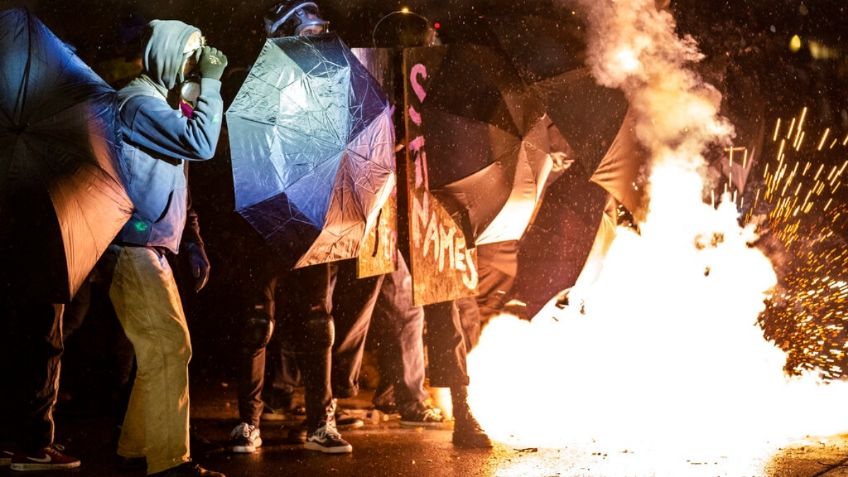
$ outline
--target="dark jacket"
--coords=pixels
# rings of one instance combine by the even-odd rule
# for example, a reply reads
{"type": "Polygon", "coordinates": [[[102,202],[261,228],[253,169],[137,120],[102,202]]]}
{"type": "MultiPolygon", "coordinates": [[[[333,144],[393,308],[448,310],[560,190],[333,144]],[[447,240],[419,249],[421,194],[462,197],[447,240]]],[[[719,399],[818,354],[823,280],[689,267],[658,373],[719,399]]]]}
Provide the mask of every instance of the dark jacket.
{"type": "Polygon", "coordinates": [[[165,247],[174,253],[178,253],[181,236],[186,223],[187,197],[187,174],[185,160],[207,160],[213,157],[221,128],[223,104],[220,94],[221,81],[205,78],[201,80],[201,93],[192,118],[185,117],[181,111],[168,103],[167,95],[182,79],[183,50],[191,34],[198,30],[179,21],[151,21],[152,32],[143,55],[144,73],[118,92],[123,139],[123,152],[120,164],[120,173],[134,206],[133,216],[118,235],[116,242],[136,245],[165,247]]]}

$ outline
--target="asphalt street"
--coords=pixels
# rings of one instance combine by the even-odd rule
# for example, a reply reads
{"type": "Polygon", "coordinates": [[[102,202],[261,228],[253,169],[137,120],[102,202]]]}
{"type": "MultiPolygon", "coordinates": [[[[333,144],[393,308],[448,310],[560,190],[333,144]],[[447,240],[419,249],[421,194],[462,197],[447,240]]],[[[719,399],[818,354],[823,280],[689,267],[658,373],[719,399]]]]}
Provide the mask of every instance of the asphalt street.
{"type": "MultiPolygon", "coordinates": [[[[289,440],[289,429],[297,425],[297,420],[262,424],[263,447],[253,455],[235,455],[227,453],[223,447],[232,428],[236,423],[235,389],[220,382],[192,386],[192,421],[195,434],[209,441],[204,446],[194,445],[195,458],[206,467],[223,472],[229,477],[280,476],[323,476],[346,477],[396,476],[437,477],[493,476],[588,477],[661,476],[731,477],[754,476],[787,477],[848,476],[848,435],[810,438],[783,449],[756,462],[741,462],[727,458],[705,460],[696,458],[675,458],[664,455],[646,455],[624,449],[582,448],[547,449],[514,449],[497,443],[492,450],[462,450],[452,447],[450,428],[431,430],[402,428],[397,417],[381,415],[368,411],[368,392],[355,399],[341,402],[352,414],[362,417],[367,423],[362,429],[345,431],[344,435],[354,446],[353,454],[332,456],[304,450],[289,440]]],[[[57,439],[82,460],[82,467],[72,471],[25,474],[2,469],[0,476],[40,475],[95,476],[143,476],[143,471],[119,471],[115,463],[113,421],[95,409],[71,413],[72,405],[59,405],[57,439]]]]}

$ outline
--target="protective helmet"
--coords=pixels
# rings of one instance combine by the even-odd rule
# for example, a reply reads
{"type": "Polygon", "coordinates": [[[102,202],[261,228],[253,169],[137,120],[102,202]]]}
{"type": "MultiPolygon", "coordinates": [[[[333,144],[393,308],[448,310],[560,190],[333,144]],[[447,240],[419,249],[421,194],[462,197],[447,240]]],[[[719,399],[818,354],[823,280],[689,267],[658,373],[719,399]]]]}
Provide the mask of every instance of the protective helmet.
{"type": "Polygon", "coordinates": [[[266,33],[268,37],[277,36],[298,36],[303,29],[312,26],[320,26],[325,27],[330,23],[321,17],[317,3],[306,0],[285,0],[275,4],[266,13],[264,19],[266,33]]]}

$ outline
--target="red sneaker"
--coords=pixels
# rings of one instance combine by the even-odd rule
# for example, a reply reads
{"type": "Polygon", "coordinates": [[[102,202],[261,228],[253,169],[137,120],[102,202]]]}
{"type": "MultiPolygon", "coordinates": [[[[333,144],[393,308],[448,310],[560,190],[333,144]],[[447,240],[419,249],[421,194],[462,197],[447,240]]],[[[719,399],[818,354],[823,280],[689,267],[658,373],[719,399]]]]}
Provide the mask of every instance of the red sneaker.
{"type": "Polygon", "coordinates": [[[19,452],[14,455],[11,462],[11,469],[17,471],[32,471],[76,468],[80,466],[80,461],[76,458],[64,454],[55,446],[51,445],[35,453],[29,453],[19,452]]]}

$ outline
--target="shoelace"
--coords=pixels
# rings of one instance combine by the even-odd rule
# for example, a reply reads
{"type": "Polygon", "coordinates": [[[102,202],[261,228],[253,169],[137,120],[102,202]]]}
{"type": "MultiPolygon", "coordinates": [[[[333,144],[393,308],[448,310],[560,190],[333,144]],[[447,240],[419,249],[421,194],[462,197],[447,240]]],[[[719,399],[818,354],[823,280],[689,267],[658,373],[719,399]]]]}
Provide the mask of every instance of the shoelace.
{"type": "Polygon", "coordinates": [[[422,421],[441,421],[442,419],[441,415],[440,410],[433,408],[428,408],[423,411],[422,416],[422,421]]]}
{"type": "Polygon", "coordinates": [[[231,433],[232,437],[236,437],[240,435],[244,437],[249,438],[252,431],[253,426],[245,424],[241,424],[231,433]]]}
{"type": "Polygon", "coordinates": [[[318,428],[315,433],[319,438],[329,438],[337,440],[341,439],[341,435],[336,428],[334,424],[328,422],[323,426],[318,428]]]}
{"type": "Polygon", "coordinates": [[[49,454],[55,457],[62,456],[65,454],[61,453],[65,450],[64,446],[54,444],[44,448],[45,454],[49,454]]]}

